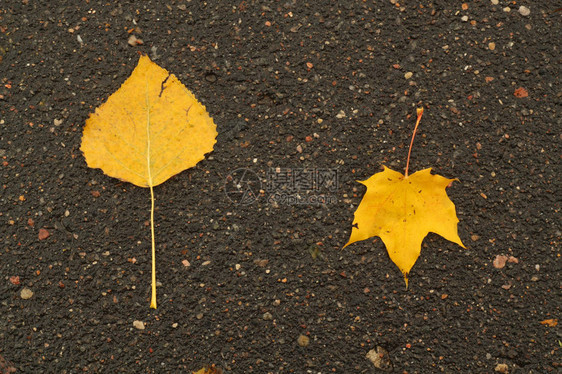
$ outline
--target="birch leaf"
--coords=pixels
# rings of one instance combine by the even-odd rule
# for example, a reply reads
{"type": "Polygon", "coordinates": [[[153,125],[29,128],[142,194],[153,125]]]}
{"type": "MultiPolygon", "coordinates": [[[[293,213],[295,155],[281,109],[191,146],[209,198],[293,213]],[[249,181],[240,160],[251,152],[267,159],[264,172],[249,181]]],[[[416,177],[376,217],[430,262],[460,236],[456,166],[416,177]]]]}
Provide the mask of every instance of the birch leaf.
{"type": "Polygon", "coordinates": [[[205,108],[176,77],[154,63],[146,56],[141,56],[137,66],[131,75],[117,91],[88,118],[84,130],[81,149],[85,156],[89,167],[102,169],[105,174],[134,184],[141,187],[157,186],[178,173],[194,166],[203,159],[205,154],[211,152],[216,141],[216,127],[205,108]]]}
{"type": "Polygon", "coordinates": [[[151,61],[147,56],[141,56],[137,66],[123,85],[89,116],[84,129],[81,148],[89,167],[102,169],[105,174],[141,187],[150,188],[151,194],[152,268],[152,292],[151,307],[156,309],[154,218],[154,197],[153,188],[182,171],[194,166],[203,159],[205,154],[211,152],[216,141],[216,126],[204,107],[184,85],[175,76],[151,61]]]}
{"type": "Polygon", "coordinates": [[[196,372],[193,372],[193,374],[222,374],[222,370],[213,365],[211,366],[205,367],[201,369],[196,372]]]}

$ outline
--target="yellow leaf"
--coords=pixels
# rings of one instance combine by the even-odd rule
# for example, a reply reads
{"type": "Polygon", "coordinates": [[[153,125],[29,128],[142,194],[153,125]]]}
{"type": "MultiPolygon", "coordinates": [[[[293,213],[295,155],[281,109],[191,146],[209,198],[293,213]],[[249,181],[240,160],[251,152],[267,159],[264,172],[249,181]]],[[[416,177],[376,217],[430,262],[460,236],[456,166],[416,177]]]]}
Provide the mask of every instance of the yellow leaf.
{"type": "Polygon", "coordinates": [[[204,107],[194,96],[175,76],[151,61],[148,56],[141,56],[137,66],[131,75],[117,91],[88,118],[84,131],[81,148],[89,167],[100,168],[108,175],[134,184],[141,187],[157,186],[178,173],[194,166],[203,159],[205,154],[211,152],[216,141],[216,126],[204,107]]]}
{"type": "Polygon", "coordinates": [[[201,369],[196,372],[193,372],[193,374],[222,374],[222,370],[218,368],[216,368],[213,364],[212,366],[204,368],[201,369]]]}
{"type": "Polygon", "coordinates": [[[180,172],[195,165],[204,158],[205,154],[211,152],[216,141],[216,126],[204,107],[194,96],[175,76],[151,61],[147,56],[141,56],[137,66],[129,77],[118,90],[87,119],[83,135],[81,149],[89,167],[102,169],[105,174],[139,186],[150,188],[151,196],[152,270],[152,292],[151,307],[156,309],[155,247],[154,230],[154,197],[153,188],[180,172]]]}
{"type": "Polygon", "coordinates": [[[406,177],[400,173],[385,167],[383,172],[378,173],[361,183],[367,187],[367,191],[355,213],[354,224],[347,246],[355,242],[375,236],[379,236],[384,243],[391,259],[403,273],[406,284],[408,284],[408,273],[415,263],[420,254],[422,241],[429,232],[435,233],[465,248],[460,239],[457,232],[458,219],[455,212],[455,207],[446,194],[445,188],[454,180],[431,174],[431,168],[425,169],[406,177]]]}

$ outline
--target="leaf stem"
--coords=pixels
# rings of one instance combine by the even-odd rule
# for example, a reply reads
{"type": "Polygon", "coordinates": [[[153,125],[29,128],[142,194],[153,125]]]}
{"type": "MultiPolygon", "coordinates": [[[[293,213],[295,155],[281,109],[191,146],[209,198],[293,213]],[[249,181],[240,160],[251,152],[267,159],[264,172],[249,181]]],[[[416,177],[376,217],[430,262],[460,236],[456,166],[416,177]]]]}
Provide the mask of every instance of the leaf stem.
{"type": "Polygon", "coordinates": [[[421,118],[423,114],[423,107],[421,108],[417,108],[416,113],[417,111],[417,119],[415,127],[413,133],[410,145],[408,154],[406,167],[405,172],[405,178],[409,177],[408,176],[409,163],[410,161],[411,152],[414,140],[421,118]]]}
{"type": "Polygon", "coordinates": [[[146,89],[145,93],[147,112],[147,124],[146,128],[147,132],[147,144],[146,148],[147,158],[147,170],[148,184],[150,188],[151,198],[151,228],[152,260],[151,285],[151,299],[150,308],[157,309],[156,286],[156,278],[155,241],[154,218],[154,200],[153,183],[151,171],[152,166],[151,163],[151,139],[150,126],[151,122],[150,113],[149,89],[148,80],[146,82],[146,89]]]}
{"type": "Polygon", "coordinates": [[[153,188],[150,184],[151,200],[151,226],[152,248],[152,289],[151,302],[150,307],[154,309],[158,308],[157,307],[156,290],[156,276],[155,245],[155,241],[154,218],[154,197],[153,188]]]}

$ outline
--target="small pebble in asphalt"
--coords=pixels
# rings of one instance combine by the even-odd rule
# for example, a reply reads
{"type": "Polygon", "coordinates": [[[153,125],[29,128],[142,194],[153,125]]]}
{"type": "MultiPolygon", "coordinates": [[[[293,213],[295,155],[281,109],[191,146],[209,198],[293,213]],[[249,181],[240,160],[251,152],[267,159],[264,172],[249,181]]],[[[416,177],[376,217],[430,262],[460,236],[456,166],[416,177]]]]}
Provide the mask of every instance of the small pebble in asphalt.
{"type": "Polygon", "coordinates": [[[143,322],[138,320],[136,320],[133,322],[133,326],[137,329],[140,330],[144,330],[145,328],[145,326],[143,322]]]}
{"type": "Polygon", "coordinates": [[[531,11],[530,10],[530,9],[524,6],[520,6],[519,9],[519,13],[523,16],[529,16],[531,11]]]}
{"type": "Polygon", "coordinates": [[[33,291],[27,288],[24,288],[21,290],[20,297],[25,300],[30,299],[33,295],[33,291]]]}
{"type": "Polygon", "coordinates": [[[43,228],[42,227],[39,231],[38,236],[39,240],[43,240],[47,239],[50,235],[49,231],[43,228]]]}
{"type": "Polygon", "coordinates": [[[390,368],[390,361],[388,357],[388,352],[383,348],[377,345],[376,349],[372,349],[366,354],[366,358],[370,360],[377,369],[381,369],[385,370],[390,368]]]}
{"type": "Polygon", "coordinates": [[[144,44],[142,40],[138,38],[134,35],[130,35],[128,39],[128,44],[131,46],[135,46],[144,44]]]}
{"type": "Polygon", "coordinates": [[[503,363],[499,363],[501,364],[497,364],[496,368],[495,366],[495,371],[501,373],[508,373],[508,365],[503,363]]]}
{"type": "Polygon", "coordinates": [[[299,346],[304,347],[308,346],[310,341],[309,337],[308,337],[304,335],[300,335],[298,339],[298,342],[299,346]]]}

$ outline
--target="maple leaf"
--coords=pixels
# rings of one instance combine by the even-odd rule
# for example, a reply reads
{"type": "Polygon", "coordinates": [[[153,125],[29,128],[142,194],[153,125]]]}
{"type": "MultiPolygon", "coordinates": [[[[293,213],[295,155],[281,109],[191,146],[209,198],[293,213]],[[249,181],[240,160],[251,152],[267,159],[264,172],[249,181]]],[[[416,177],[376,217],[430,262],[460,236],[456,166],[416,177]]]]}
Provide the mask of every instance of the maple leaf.
{"type": "Polygon", "coordinates": [[[211,152],[216,141],[216,126],[204,107],[194,96],[175,76],[151,61],[147,56],[140,56],[137,66],[118,91],[113,94],[87,118],[83,134],[81,148],[89,167],[102,169],[105,174],[136,185],[150,188],[151,196],[152,272],[152,288],[151,307],[156,309],[155,246],[154,223],[154,195],[153,188],[180,172],[194,166],[203,159],[205,154],[211,152]]]}
{"type": "MultiPolygon", "coordinates": [[[[371,176],[368,180],[358,181],[366,186],[367,190],[355,213],[352,230],[349,240],[345,247],[355,242],[367,239],[374,236],[379,236],[382,240],[392,261],[396,264],[403,274],[407,287],[408,283],[408,275],[420,254],[422,241],[430,231],[464,247],[458,235],[457,228],[458,219],[455,211],[455,207],[448,197],[445,190],[454,180],[431,174],[431,168],[424,169],[409,176],[407,172],[409,163],[409,153],[405,176],[384,166],[384,171],[371,176]]],[[[423,112],[421,109],[418,113],[417,128],[423,112]]]]}

